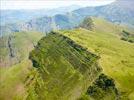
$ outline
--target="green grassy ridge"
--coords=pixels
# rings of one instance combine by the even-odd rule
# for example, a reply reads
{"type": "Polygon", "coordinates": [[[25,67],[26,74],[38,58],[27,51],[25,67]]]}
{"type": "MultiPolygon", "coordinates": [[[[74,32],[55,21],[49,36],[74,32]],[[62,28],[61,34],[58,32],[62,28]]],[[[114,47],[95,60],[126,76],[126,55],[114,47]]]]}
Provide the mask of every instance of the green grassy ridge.
{"type": "MultiPolygon", "coordinates": [[[[129,42],[133,41],[133,35],[134,31],[133,29],[126,26],[120,25],[115,24],[106,20],[102,18],[92,17],[88,17],[84,19],[84,20],[80,25],[80,27],[93,31],[98,32],[101,34],[106,33],[110,34],[110,32],[112,36],[113,35],[119,38],[125,37],[124,36],[124,32],[130,33],[129,34],[129,36],[127,36],[128,41],[131,41],[129,42]]],[[[126,35],[125,36],[126,38],[126,35]]]]}
{"type": "Polygon", "coordinates": [[[91,17],[92,21],[93,21],[94,29],[95,32],[98,32],[102,34],[105,33],[109,33],[107,34],[111,33],[111,35],[113,35],[124,41],[132,43],[134,43],[134,29],[132,28],[127,27],[129,26],[117,25],[113,23],[109,22],[102,18],[91,17]]]}
{"type": "Polygon", "coordinates": [[[28,58],[29,53],[33,48],[35,44],[36,46],[37,41],[43,36],[41,33],[37,32],[18,32],[14,33],[11,35],[3,37],[0,38],[0,60],[1,58],[0,63],[0,67],[5,66],[3,67],[10,66],[11,66],[15,64],[20,62],[22,60],[26,58],[28,58]],[[12,57],[10,53],[12,52],[12,57]]]}
{"type": "Polygon", "coordinates": [[[119,40],[121,39],[117,37],[117,34],[108,32],[103,32],[90,31],[85,29],[79,28],[81,29],[67,30],[59,31],[60,33],[70,38],[77,43],[83,46],[89,50],[101,56],[101,58],[99,61],[99,62],[103,69],[105,74],[111,77],[115,80],[118,87],[124,95],[124,97],[125,99],[125,96],[131,98],[129,99],[133,100],[133,95],[134,85],[131,83],[134,83],[134,67],[133,69],[134,63],[133,65],[134,57],[133,53],[134,49],[134,45],[130,43],[119,40]]]}
{"type": "MultiPolygon", "coordinates": [[[[52,33],[45,37],[40,40],[35,48],[30,54],[30,58],[33,62],[33,66],[36,67],[43,81],[42,85],[41,85],[40,81],[36,83],[35,84],[34,91],[37,96],[38,99],[55,100],[74,100],[80,97],[91,83],[94,79],[96,77],[97,77],[101,70],[100,66],[98,66],[97,61],[99,57],[86,50],[86,49],[77,44],[73,41],[66,37],[58,33],[52,32],[52,33]],[[43,86],[43,90],[38,86],[43,86]]],[[[28,98],[32,98],[32,96],[28,96],[28,98]]]]}

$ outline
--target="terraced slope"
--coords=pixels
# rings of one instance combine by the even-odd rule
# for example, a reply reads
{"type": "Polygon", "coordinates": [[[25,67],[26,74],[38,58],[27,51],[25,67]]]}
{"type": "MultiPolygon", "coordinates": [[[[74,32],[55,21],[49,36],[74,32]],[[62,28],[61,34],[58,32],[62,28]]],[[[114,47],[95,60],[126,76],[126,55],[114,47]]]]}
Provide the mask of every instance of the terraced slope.
{"type": "MultiPolygon", "coordinates": [[[[30,100],[33,98],[36,100],[44,100],[42,99],[49,100],[75,100],[80,97],[83,93],[85,93],[88,87],[100,73],[101,69],[97,62],[98,62],[99,57],[91,53],[84,48],[77,44],[75,42],[68,38],[58,33],[52,32],[47,36],[43,38],[39,41],[37,46],[35,48],[30,54],[30,58],[33,62],[33,66],[37,68],[39,74],[38,78],[34,78],[34,79],[30,81],[34,81],[33,85],[32,83],[33,88],[31,87],[29,91],[28,100],[30,100]]],[[[29,87],[32,85],[28,86],[29,87]]]]}

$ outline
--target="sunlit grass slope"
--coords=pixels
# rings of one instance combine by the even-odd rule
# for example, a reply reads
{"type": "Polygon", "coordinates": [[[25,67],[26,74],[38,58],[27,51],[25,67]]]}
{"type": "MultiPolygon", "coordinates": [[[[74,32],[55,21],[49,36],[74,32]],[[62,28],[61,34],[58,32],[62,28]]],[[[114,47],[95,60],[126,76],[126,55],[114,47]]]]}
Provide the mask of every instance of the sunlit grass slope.
{"type": "Polygon", "coordinates": [[[31,61],[22,61],[21,63],[11,66],[9,67],[11,68],[0,68],[0,78],[1,76],[0,83],[0,100],[21,100],[25,99],[26,95],[25,80],[27,76],[30,72],[30,69],[32,65],[30,62],[31,61]]]}
{"type": "MultiPolygon", "coordinates": [[[[111,26],[110,30],[109,28],[109,24],[105,25],[103,25],[104,24],[102,20],[101,22],[98,22],[102,24],[102,25],[98,26],[95,26],[96,30],[92,31],[81,28],[72,30],[68,30],[60,31],[61,34],[63,34],[68,37],[75,41],[77,43],[87,48],[91,51],[101,56],[100,63],[103,68],[104,72],[105,73],[110,76],[117,81],[116,82],[116,83],[121,90],[121,93],[124,97],[125,99],[125,96],[129,96],[130,99],[133,100],[134,90],[134,52],[134,44],[123,41],[118,38],[118,28],[114,29],[114,26],[111,26]],[[99,27],[103,26],[102,27],[102,28],[99,27]]],[[[96,19],[95,21],[97,21],[96,19]]]]}

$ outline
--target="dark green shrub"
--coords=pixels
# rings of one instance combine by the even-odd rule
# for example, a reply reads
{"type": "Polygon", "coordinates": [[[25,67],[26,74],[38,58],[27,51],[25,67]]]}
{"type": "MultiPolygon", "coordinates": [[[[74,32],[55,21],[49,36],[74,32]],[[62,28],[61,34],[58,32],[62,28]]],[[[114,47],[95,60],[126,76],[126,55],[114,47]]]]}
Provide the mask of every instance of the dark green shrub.
{"type": "Polygon", "coordinates": [[[132,40],[128,40],[128,42],[133,43],[134,43],[134,41],[132,40]]]}
{"type": "Polygon", "coordinates": [[[123,37],[122,36],[121,40],[127,41],[127,38],[123,37]]]}

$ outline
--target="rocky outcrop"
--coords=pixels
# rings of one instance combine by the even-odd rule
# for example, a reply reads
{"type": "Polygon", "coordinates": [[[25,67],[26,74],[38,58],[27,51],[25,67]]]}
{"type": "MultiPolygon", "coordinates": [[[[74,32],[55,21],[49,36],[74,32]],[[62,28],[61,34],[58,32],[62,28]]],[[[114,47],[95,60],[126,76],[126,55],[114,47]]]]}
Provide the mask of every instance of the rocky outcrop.
{"type": "Polygon", "coordinates": [[[21,62],[23,59],[28,58],[28,55],[30,51],[34,46],[38,40],[42,36],[41,33],[32,33],[32,35],[29,36],[29,34],[31,34],[31,32],[20,32],[18,33],[13,33],[13,34],[8,36],[0,37],[0,67],[6,67],[14,65],[21,62]]]}
{"type": "Polygon", "coordinates": [[[14,51],[12,45],[13,47],[12,41],[12,37],[10,35],[8,38],[8,44],[7,42],[9,50],[9,56],[12,57],[10,58],[15,57],[14,51]]]}

